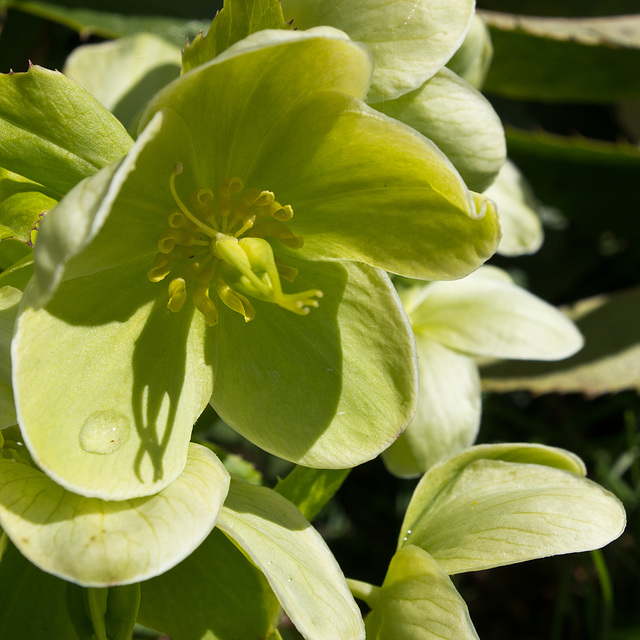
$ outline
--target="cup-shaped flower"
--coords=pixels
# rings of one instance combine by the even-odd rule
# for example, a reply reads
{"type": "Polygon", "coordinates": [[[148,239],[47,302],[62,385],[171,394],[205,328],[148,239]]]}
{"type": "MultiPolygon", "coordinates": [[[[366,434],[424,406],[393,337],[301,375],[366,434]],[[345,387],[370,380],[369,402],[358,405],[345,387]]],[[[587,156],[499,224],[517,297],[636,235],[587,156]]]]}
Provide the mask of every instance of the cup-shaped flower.
{"type": "Polygon", "coordinates": [[[87,179],[70,192],[43,222],[35,252],[35,276],[25,292],[13,342],[14,390],[22,432],[36,462],[61,484],[85,495],[114,500],[156,493],[182,471],[193,423],[209,400],[225,421],[261,448],[307,466],[350,467],[373,457],[397,438],[415,409],[416,371],[413,337],[400,302],[384,270],[429,279],[461,277],[491,256],[499,239],[499,224],[490,201],[470,193],[443,153],[414,130],[369,108],[361,100],[368,88],[372,69],[368,52],[341,33],[327,28],[308,32],[263,31],[237,43],[215,59],[183,75],[155,98],[143,119],[144,128],[131,152],[121,161],[87,179]]]}

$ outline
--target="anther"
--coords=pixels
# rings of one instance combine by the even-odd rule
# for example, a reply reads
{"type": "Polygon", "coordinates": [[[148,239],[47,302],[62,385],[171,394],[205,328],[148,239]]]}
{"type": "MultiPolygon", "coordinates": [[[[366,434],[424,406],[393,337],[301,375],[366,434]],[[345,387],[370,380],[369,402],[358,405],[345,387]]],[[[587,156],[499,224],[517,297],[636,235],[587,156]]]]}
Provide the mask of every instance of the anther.
{"type": "Polygon", "coordinates": [[[179,277],[174,279],[170,282],[168,287],[169,299],[167,306],[168,309],[174,312],[177,312],[181,310],[187,298],[186,281],[182,278],[179,277]]]}

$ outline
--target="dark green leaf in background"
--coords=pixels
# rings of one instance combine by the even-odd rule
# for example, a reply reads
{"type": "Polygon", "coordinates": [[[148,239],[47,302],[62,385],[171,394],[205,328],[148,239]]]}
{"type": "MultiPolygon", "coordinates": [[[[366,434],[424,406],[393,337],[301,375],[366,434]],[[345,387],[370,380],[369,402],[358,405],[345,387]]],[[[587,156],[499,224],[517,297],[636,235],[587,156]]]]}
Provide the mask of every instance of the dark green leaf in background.
{"type": "Polygon", "coordinates": [[[138,621],[146,626],[166,632],[174,640],[243,640],[264,638],[276,626],[280,611],[279,604],[262,573],[251,564],[243,555],[218,529],[214,530],[194,553],[174,568],[164,574],[141,584],[141,602],[138,621]]]}
{"type": "Polygon", "coordinates": [[[553,101],[608,102],[640,96],[640,15],[582,19],[550,18],[537,18],[518,15],[483,12],[482,15],[489,25],[494,49],[494,56],[484,87],[486,92],[511,98],[553,101]]]}
{"type": "Polygon", "coordinates": [[[67,583],[53,576],[43,572],[25,559],[12,544],[9,544],[0,561],[0,600],[3,604],[0,608],[0,637],[10,640],[77,640],[77,636],[68,617],[66,599],[67,583]]]}
{"type": "Polygon", "coordinates": [[[603,295],[577,304],[570,312],[585,337],[585,347],[571,358],[557,362],[505,362],[483,367],[483,385],[487,390],[502,392],[524,389],[537,394],[556,392],[579,392],[591,397],[607,393],[612,393],[628,389],[640,390],[640,289],[636,289],[613,295],[603,295]]]}

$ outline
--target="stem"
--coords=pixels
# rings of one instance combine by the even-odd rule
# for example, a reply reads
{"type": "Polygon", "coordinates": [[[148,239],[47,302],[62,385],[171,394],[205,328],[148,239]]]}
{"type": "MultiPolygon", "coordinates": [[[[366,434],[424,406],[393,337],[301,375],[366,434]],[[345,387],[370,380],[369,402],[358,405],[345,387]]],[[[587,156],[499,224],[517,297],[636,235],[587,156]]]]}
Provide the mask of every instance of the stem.
{"type": "Polygon", "coordinates": [[[353,596],[363,601],[372,609],[373,609],[378,599],[381,588],[362,581],[355,580],[347,578],[347,584],[353,596]]]}
{"type": "Polygon", "coordinates": [[[613,614],[614,600],[611,578],[603,555],[601,550],[597,549],[591,551],[591,556],[599,581],[603,604],[602,621],[601,620],[603,637],[607,637],[611,624],[613,614]]]}

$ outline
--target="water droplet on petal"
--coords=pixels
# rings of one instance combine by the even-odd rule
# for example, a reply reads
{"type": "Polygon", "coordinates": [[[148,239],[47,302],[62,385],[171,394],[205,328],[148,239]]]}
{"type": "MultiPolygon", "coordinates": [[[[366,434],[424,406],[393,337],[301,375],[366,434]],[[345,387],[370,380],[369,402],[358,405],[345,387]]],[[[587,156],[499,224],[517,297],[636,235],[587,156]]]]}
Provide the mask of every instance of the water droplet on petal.
{"type": "Polygon", "coordinates": [[[90,415],[81,429],[79,438],[81,446],[86,452],[106,455],[116,452],[130,437],[130,421],[126,416],[114,411],[99,411],[90,415]]]}

